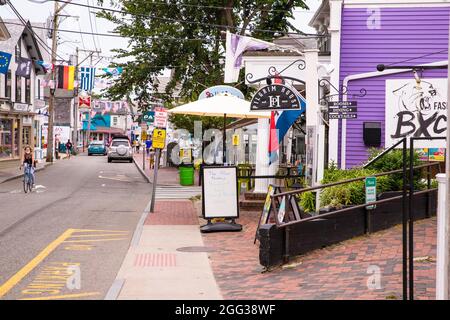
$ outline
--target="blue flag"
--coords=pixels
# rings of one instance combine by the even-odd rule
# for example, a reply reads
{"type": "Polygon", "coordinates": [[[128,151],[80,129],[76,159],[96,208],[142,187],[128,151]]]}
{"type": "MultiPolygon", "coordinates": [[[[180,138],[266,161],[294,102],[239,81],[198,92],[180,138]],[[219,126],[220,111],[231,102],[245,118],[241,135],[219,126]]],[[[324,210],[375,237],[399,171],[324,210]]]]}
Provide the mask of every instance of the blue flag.
{"type": "Polygon", "coordinates": [[[8,72],[9,66],[11,59],[12,55],[8,53],[0,51],[0,73],[5,74],[9,73],[8,72]]]}

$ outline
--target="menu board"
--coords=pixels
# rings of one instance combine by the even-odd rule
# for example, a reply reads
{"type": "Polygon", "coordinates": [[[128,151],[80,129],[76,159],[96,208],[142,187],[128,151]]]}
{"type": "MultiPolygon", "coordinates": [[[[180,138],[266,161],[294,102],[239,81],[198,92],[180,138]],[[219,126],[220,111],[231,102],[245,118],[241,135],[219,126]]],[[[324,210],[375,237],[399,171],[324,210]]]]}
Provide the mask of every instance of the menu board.
{"type": "Polygon", "coordinates": [[[202,188],[203,216],[205,219],[218,218],[238,218],[239,214],[237,178],[237,168],[232,166],[228,167],[203,167],[202,188]]]}

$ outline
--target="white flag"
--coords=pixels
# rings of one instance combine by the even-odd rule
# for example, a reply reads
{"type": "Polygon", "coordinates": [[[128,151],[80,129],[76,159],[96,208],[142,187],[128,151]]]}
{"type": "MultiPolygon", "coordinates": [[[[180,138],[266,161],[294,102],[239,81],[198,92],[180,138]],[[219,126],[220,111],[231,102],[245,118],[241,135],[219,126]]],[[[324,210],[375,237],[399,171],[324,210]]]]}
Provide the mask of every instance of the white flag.
{"type": "Polygon", "coordinates": [[[242,56],[245,51],[254,51],[267,49],[273,47],[281,47],[272,43],[260,40],[250,37],[233,34],[227,31],[226,38],[226,51],[225,70],[224,83],[230,83],[237,82],[242,64],[242,56]]]}

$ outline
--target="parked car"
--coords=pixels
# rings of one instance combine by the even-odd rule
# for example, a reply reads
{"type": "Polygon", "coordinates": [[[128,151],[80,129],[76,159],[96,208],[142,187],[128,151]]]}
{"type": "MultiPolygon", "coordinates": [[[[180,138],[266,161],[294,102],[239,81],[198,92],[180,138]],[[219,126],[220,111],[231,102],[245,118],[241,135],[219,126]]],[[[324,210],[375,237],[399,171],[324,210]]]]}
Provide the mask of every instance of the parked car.
{"type": "Polygon", "coordinates": [[[107,149],[103,141],[94,141],[90,143],[88,147],[88,156],[90,156],[94,154],[98,154],[106,156],[108,152],[107,153],[107,149]]]}
{"type": "Polygon", "coordinates": [[[114,138],[111,142],[108,152],[108,160],[109,164],[113,160],[126,160],[130,162],[130,163],[133,162],[133,151],[130,143],[128,139],[120,138],[114,138]]]}

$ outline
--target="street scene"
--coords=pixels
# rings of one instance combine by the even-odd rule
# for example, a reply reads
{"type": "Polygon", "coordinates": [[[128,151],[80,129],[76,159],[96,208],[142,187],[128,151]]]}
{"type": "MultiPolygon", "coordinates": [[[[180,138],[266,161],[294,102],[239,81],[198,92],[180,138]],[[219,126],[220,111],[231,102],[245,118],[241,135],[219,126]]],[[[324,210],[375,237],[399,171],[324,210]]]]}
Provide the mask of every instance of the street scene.
{"type": "Polygon", "coordinates": [[[450,85],[448,79],[450,4],[445,0],[365,1],[343,0],[206,1],[92,0],[0,0],[0,300],[139,300],[168,302],[165,318],[231,318],[242,315],[272,319],[285,311],[280,301],[329,300],[449,300],[450,215],[449,134],[447,126],[450,85]]]}

